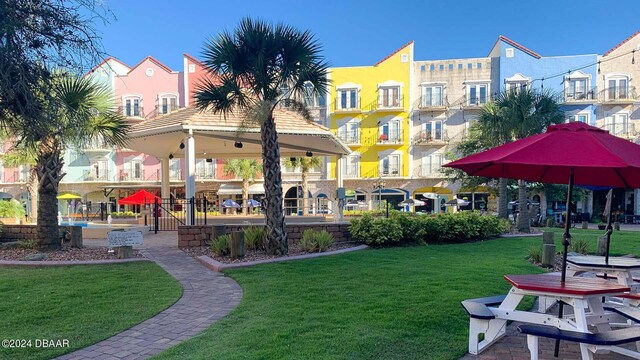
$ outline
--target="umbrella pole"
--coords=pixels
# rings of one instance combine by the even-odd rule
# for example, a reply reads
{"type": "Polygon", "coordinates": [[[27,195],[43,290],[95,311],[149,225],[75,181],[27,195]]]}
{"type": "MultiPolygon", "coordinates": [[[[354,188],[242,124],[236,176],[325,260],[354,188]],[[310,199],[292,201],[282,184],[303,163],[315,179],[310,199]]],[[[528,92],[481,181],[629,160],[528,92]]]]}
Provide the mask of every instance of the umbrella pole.
{"type": "MultiPolygon", "coordinates": [[[[570,171],[570,177],[568,187],[567,200],[566,205],[567,213],[565,221],[565,227],[563,237],[563,259],[561,273],[561,282],[564,283],[566,279],[566,266],[568,250],[568,246],[570,245],[571,241],[570,227],[571,223],[571,201],[573,193],[574,177],[574,172],[573,167],[570,171]]],[[[560,340],[558,338],[555,343],[554,356],[558,358],[559,350],[560,340]]],[[[561,301],[559,304],[559,310],[558,317],[561,318],[563,317],[563,305],[564,305],[561,301]]]]}
{"type": "Polygon", "coordinates": [[[606,237],[605,263],[606,264],[608,264],[609,257],[610,245],[611,235],[613,231],[612,224],[613,193],[613,189],[610,189],[609,194],[609,207],[607,217],[607,223],[605,235],[606,237]]]}

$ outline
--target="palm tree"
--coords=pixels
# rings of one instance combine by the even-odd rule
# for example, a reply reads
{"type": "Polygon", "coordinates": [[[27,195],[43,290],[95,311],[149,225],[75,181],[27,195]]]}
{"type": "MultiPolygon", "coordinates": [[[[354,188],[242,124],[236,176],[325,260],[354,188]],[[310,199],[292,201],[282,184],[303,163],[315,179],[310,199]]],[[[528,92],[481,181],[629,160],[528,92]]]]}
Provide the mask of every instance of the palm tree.
{"type": "Polygon", "coordinates": [[[280,164],[280,152],[273,111],[281,103],[309,118],[309,114],[297,99],[302,99],[309,84],[316,94],[326,91],[327,80],[326,73],[328,65],[320,55],[321,47],[309,31],[300,31],[290,26],[282,24],[273,25],[263,21],[244,18],[233,33],[225,31],[216,38],[206,43],[203,56],[205,66],[211,74],[216,74],[216,81],[206,80],[200,85],[195,97],[197,106],[204,110],[208,109],[225,114],[236,111],[243,113],[247,123],[260,126],[266,198],[263,204],[266,212],[266,226],[267,252],[274,254],[287,254],[288,244],[284,221],[282,184],[280,164]]]}
{"type": "Polygon", "coordinates": [[[224,166],[224,171],[226,175],[233,175],[238,178],[242,179],[242,197],[243,201],[242,206],[242,213],[246,215],[247,213],[248,194],[250,183],[254,182],[258,175],[262,170],[262,165],[258,163],[258,161],[254,159],[231,159],[226,162],[224,166]]]}
{"type": "Polygon", "coordinates": [[[285,160],[284,163],[285,167],[292,168],[300,168],[301,172],[301,176],[303,199],[303,214],[309,213],[308,180],[308,174],[312,169],[316,169],[322,166],[323,160],[319,157],[312,156],[314,157],[293,157],[285,160]]]}
{"type": "MultiPolygon", "coordinates": [[[[33,222],[37,219],[38,193],[38,178],[35,171],[36,157],[32,149],[21,147],[19,145],[12,147],[10,151],[2,156],[1,159],[3,162],[4,166],[12,167],[16,168],[20,166],[29,165],[29,177],[26,184],[28,193],[29,193],[31,203],[30,205],[31,211],[29,215],[29,221],[33,222]]],[[[6,139],[0,139],[4,141],[6,139]]]]}
{"type": "MultiPolygon", "coordinates": [[[[560,108],[555,96],[548,92],[532,90],[528,87],[517,91],[509,91],[502,94],[496,99],[496,105],[499,109],[498,118],[502,125],[495,124],[497,135],[502,136],[511,141],[520,139],[543,132],[549,125],[562,123],[565,119],[564,113],[560,108]]],[[[526,181],[519,179],[518,184],[519,213],[516,225],[519,232],[530,232],[530,225],[529,212],[527,208],[527,188],[526,181]]]]}
{"type": "Polygon", "coordinates": [[[47,105],[40,114],[42,124],[36,128],[21,129],[14,127],[8,129],[9,135],[22,135],[19,140],[22,146],[35,154],[35,171],[38,181],[37,240],[42,248],[54,249],[60,247],[57,219],[57,197],[59,184],[65,175],[62,171],[64,150],[70,146],[81,148],[98,138],[110,145],[125,145],[128,127],[121,115],[113,110],[113,100],[108,89],[91,81],[90,77],[84,78],[57,72],[54,79],[50,84],[49,93],[46,97],[47,105]]]}

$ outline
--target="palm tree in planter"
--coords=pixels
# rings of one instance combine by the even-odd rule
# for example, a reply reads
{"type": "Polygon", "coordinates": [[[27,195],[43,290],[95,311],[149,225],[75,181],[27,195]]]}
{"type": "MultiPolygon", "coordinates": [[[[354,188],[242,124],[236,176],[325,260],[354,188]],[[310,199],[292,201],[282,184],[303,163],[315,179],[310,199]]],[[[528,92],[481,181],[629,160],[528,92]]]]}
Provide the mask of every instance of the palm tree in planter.
{"type": "Polygon", "coordinates": [[[284,167],[295,169],[300,168],[301,174],[301,184],[303,196],[303,214],[307,214],[309,212],[308,181],[308,175],[311,170],[316,169],[321,167],[323,162],[322,158],[313,156],[311,157],[295,157],[289,158],[284,161],[284,167]]]}
{"type": "Polygon", "coordinates": [[[21,146],[35,154],[35,171],[38,183],[38,204],[36,237],[41,247],[47,249],[60,248],[60,243],[57,220],[57,199],[59,183],[66,174],[62,172],[63,162],[63,151],[69,147],[84,148],[94,140],[98,139],[111,146],[125,145],[128,127],[122,116],[114,111],[113,100],[108,89],[93,82],[89,79],[63,73],[55,73],[54,78],[48,85],[48,93],[43,97],[47,103],[40,115],[38,126],[28,128],[13,126],[8,129],[8,136],[19,137],[21,146]]]}
{"type": "Polygon", "coordinates": [[[216,81],[206,80],[201,84],[195,96],[197,106],[204,110],[210,109],[225,114],[236,111],[241,112],[248,126],[259,125],[261,132],[262,160],[265,184],[265,197],[263,206],[266,212],[266,222],[265,231],[267,252],[273,254],[286,254],[288,250],[287,234],[285,229],[279,143],[273,113],[275,108],[282,104],[310,119],[309,114],[298,99],[303,99],[310,87],[315,94],[324,92],[328,83],[326,73],[328,65],[320,55],[321,47],[309,31],[300,31],[290,26],[282,24],[273,25],[263,21],[244,18],[234,32],[224,32],[207,43],[203,52],[203,63],[209,72],[216,75],[216,81]]]}
{"type": "Polygon", "coordinates": [[[232,175],[242,180],[242,197],[243,201],[242,206],[242,212],[245,216],[247,213],[248,193],[250,184],[254,181],[262,170],[262,165],[258,163],[258,161],[254,159],[229,159],[224,166],[224,171],[226,175],[232,175]]]}

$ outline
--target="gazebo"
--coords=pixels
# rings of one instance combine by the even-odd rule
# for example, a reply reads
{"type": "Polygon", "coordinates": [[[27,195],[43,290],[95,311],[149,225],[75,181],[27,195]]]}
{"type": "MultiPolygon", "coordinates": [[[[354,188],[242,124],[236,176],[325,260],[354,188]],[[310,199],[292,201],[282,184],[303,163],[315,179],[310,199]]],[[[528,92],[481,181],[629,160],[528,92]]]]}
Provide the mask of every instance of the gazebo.
{"type": "MultiPolygon", "coordinates": [[[[239,111],[225,115],[208,111],[201,111],[194,107],[187,107],[157,118],[146,120],[132,127],[128,136],[128,148],[157,157],[161,162],[161,198],[168,198],[170,189],[169,158],[184,158],[186,164],[185,197],[190,198],[195,196],[195,168],[196,158],[261,158],[262,154],[260,129],[258,125],[246,126],[239,111]]],[[[338,160],[336,179],[338,187],[344,187],[341,171],[342,156],[350,153],[350,149],[325,127],[316,123],[308,121],[298,114],[284,109],[276,108],[274,115],[280,148],[281,157],[320,156],[336,156],[338,160]]]]}

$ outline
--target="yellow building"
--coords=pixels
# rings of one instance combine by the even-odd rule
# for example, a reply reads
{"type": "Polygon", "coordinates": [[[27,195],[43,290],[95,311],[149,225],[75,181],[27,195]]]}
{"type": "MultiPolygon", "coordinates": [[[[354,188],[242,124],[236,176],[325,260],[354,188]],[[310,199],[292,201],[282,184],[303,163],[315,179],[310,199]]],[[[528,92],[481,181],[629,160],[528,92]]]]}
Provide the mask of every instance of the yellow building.
{"type": "MultiPolygon", "coordinates": [[[[380,178],[384,179],[385,187],[382,197],[392,203],[396,203],[408,197],[408,192],[403,189],[403,184],[410,176],[411,161],[409,156],[410,136],[411,84],[413,53],[413,42],[409,42],[374,65],[368,66],[331,68],[329,72],[330,85],[327,104],[329,111],[329,127],[354,151],[342,160],[342,171],[345,187],[356,191],[358,200],[374,202],[380,198],[380,194],[373,189],[380,178]]],[[[329,162],[330,177],[336,178],[336,158],[329,162]]]]}

